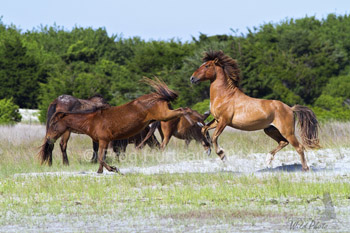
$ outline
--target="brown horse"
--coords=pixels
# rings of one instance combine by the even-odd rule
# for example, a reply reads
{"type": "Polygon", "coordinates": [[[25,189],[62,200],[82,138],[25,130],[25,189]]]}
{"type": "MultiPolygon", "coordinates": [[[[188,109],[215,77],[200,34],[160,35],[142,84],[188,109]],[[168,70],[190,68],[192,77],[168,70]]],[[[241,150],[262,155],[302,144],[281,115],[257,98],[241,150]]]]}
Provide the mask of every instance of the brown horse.
{"type": "MultiPolygon", "coordinates": [[[[144,81],[155,89],[155,92],[140,97],[123,105],[119,106],[102,109],[93,112],[85,111],[77,113],[56,112],[51,118],[46,136],[47,143],[52,144],[64,133],[68,130],[89,135],[95,142],[99,142],[99,152],[98,157],[99,165],[98,173],[103,173],[103,166],[109,171],[119,172],[118,168],[110,166],[102,159],[106,155],[109,142],[118,139],[123,139],[128,138],[140,132],[153,121],[166,121],[190,113],[188,109],[181,108],[174,110],[169,109],[169,103],[177,98],[177,94],[171,90],[159,79],[153,80],[144,78],[144,81]]],[[[41,158],[41,163],[47,162],[48,158],[43,148],[39,154],[41,158]]],[[[188,118],[189,122],[192,119],[188,118]]]]}
{"type": "Polygon", "coordinates": [[[221,159],[225,159],[224,151],[218,145],[218,138],[227,125],[237,129],[249,131],[264,129],[264,132],[278,143],[277,148],[270,152],[271,154],[267,162],[270,164],[275,154],[290,143],[296,150],[300,156],[303,170],[305,171],[309,170],[304,154],[304,147],[313,148],[319,148],[318,129],[318,122],[315,115],[309,108],[298,105],[291,107],[277,100],[268,100],[252,98],[246,95],[239,89],[240,75],[240,70],[236,61],[226,55],[221,51],[208,51],[203,58],[203,63],[192,75],[190,79],[192,83],[210,80],[210,113],[216,118],[203,129],[204,134],[209,129],[216,128],[212,138],[215,150],[221,159]],[[297,116],[301,130],[301,134],[302,144],[299,143],[295,135],[295,115],[297,116]]]}
{"type": "Polygon", "coordinates": [[[165,122],[163,121],[159,123],[158,129],[161,136],[162,140],[161,148],[164,149],[169,142],[170,138],[173,136],[180,139],[185,140],[186,145],[188,146],[192,139],[201,143],[209,156],[211,152],[210,145],[211,140],[208,131],[204,136],[201,132],[202,127],[205,125],[205,119],[211,114],[208,112],[203,115],[200,114],[196,111],[191,109],[190,108],[191,112],[188,116],[194,121],[198,123],[193,125],[192,125],[182,116],[165,122]]]}
{"type": "MultiPolygon", "coordinates": [[[[96,94],[88,99],[80,99],[70,95],[62,95],[58,97],[53,101],[49,105],[47,113],[46,130],[47,132],[51,118],[55,112],[66,112],[85,111],[83,110],[92,111],[98,108],[107,108],[111,107],[107,101],[100,95],[96,94]]],[[[112,141],[110,146],[112,147],[117,156],[118,160],[121,152],[125,152],[126,148],[129,143],[135,143],[139,144],[148,132],[150,127],[146,127],[141,133],[136,135],[129,139],[124,139],[112,141]]],[[[71,131],[67,130],[61,137],[60,148],[62,153],[63,165],[69,165],[68,157],[66,152],[67,146],[68,141],[70,137],[71,131]]],[[[159,143],[153,134],[146,142],[151,148],[160,147],[159,143]]],[[[51,167],[52,164],[52,152],[54,148],[54,144],[48,144],[48,142],[45,146],[49,157],[48,163],[51,167]]],[[[93,142],[93,155],[91,159],[92,162],[97,162],[98,142],[93,142]]]]}
{"type": "MultiPolygon", "coordinates": [[[[110,143],[109,147],[111,147],[115,153],[119,162],[120,158],[120,154],[125,154],[128,144],[134,144],[134,145],[136,149],[142,149],[145,145],[146,144],[151,148],[160,148],[160,144],[157,139],[154,133],[155,129],[153,129],[149,126],[146,127],[146,128],[139,133],[131,137],[126,139],[114,140],[110,143]]],[[[93,156],[90,160],[95,163],[97,162],[98,149],[99,145],[98,142],[93,142],[93,146],[94,152],[93,156]]]]}

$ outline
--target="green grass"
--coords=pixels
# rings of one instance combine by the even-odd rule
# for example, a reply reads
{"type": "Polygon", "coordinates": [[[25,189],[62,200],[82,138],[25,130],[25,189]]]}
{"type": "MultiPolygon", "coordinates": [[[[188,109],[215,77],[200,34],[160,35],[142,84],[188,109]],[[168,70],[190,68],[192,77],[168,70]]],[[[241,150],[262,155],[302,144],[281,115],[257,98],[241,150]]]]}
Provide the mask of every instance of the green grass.
{"type": "Polygon", "coordinates": [[[248,206],[265,207],[271,205],[282,206],[288,197],[290,206],[304,205],[308,204],[310,199],[322,196],[324,192],[329,192],[337,201],[348,200],[350,192],[350,184],[338,181],[320,183],[316,182],[293,182],[293,175],[286,174],[269,175],[260,177],[254,176],[239,176],[227,173],[221,174],[174,174],[150,175],[132,174],[124,176],[58,176],[54,175],[34,176],[17,176],[1,180],[0,192],[1,200],[0,205],[2,214],[8,211],[14,211],[23,215],[32,214],[85,214],[111,212],[117,208],[123,212],[132,214],[137,213],[149,214],[150,212],[162,215],[164,210],[161,206],[179,211],[190,210],[202,210],[203,206],[228,211],[237,207],[243,208],[248,206]]]}

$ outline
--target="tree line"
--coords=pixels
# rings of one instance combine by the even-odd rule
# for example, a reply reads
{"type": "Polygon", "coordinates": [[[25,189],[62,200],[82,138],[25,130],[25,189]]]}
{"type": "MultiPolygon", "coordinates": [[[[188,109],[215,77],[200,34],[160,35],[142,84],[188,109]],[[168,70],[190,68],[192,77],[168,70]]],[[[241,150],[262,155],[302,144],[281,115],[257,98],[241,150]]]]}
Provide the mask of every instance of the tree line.
{"type": "Polygon", "coordinates": [[[174,39],[163,41],[147,41],[138,37],[126,38],[116,35],[109,35],[104,27],[99,29],[77,27],[67,30],[57,25],[41,27],[25,32],[13,25],[6,25],[0,20],[0,99],[13,99],[13,103],[23,108],[39,108],[42,112],[40,120],[44,121],[47,108],[50,102],[62,94],[74,95],[79,98],[87,98],[97,93],[101,94],[113,105],[120,105],[151,91],[139,81],[143,76],[151,77],[156,76],[161,78],[180,95],[173,107],[186,106],[193,107],[203,112],[209,108],[209,84],[204,83],[194,87],[190,84],[189,79],[192,73],[201,63],[203,52],[209,50],[221,50],[237,60],[242,71],[241,87],[246,94],[256,98],[277,99],[290,105],[299,104],[310,106],[320,119],[350,120],[350,15],[329,15],[323,19],[308,17],[297,19],[288,19],[277,24],[267,23],[249,30],[247,34],[239,34],[233,30],[229,35],[208,36],[204,34],[187,42],[174,39]]]}

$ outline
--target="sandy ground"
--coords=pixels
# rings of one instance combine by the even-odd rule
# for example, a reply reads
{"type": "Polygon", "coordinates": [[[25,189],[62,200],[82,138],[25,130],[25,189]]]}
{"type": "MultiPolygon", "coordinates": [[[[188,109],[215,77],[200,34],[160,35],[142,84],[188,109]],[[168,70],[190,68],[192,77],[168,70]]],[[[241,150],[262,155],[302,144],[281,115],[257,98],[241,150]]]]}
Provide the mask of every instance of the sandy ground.
{"type": "MultiPolygon", "coordinates": [[[[299,155],[294,151],[283,151],[278,153],[270,166],[267,166],[265,160],[268,154],[266,153],[257,153],[246,155],[245,158],[241,158],[241,156],[232,154],[228,156],[227,162],[222,162],[217,156],[213,154],[209,157],[204,157],[204,159],[175,162],[169,162],[176,152],[165,152],[165,162],[158,165],[141,167],[125,167],[119,168],[123,174],[137,173],[149,175],[167,173],[204,173],[227,172],[246,174],[254,173],[254,174],[258,175],[262,173],[285,172],[301,172],[301,165],[299,161],[299,155]],[[171,159],[166,160],[167,157],[171,159]]],[[[311,176],[319,174],[326,177],[332,177],[338,175],[350,175],[350,148],[341,148],[337,149],[323,149],[315,151],[308,151],[306,155],[311,172],[305,174],[311,176]]],[[[96,171],[88,171],[84,172],[56,172],[15,174],[18,175],[32,176],[39,175],[94,175],[96,171]]],[[[104,175],[112,175],[115,173],[111,173],[105,170],[104,175]]]]}

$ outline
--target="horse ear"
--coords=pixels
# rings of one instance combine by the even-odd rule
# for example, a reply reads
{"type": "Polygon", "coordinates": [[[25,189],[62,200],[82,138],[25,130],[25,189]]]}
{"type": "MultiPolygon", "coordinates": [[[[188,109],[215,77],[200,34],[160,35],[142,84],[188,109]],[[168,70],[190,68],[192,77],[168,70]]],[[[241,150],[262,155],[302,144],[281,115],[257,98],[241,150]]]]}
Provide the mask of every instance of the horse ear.
{"type": "Polygon", "coordinates": [[[214,64],[217,64],[218,62],[218,58],[215,58],[214,60],[214,64]]]}
{"type": "Polygon", "coordinates": [[[60,120],[61,119],[67,115],[65,112],[61,112],[60,113],[59,112],[57,116],[60,120]]]}
{"type": "Polygon", "coordinates": [[[67,114],[68,113],[62,113],[60,117],[61,118],[65,117],[67,114]]]}

